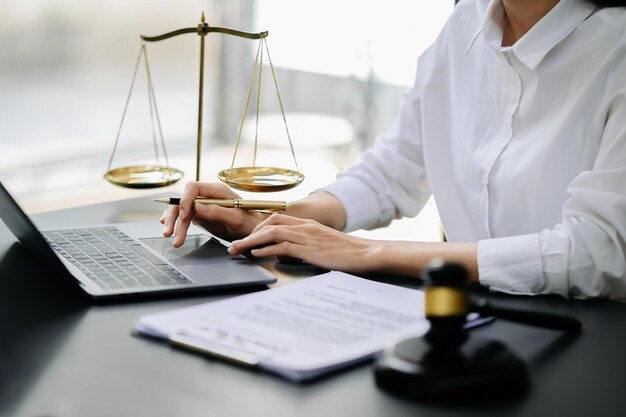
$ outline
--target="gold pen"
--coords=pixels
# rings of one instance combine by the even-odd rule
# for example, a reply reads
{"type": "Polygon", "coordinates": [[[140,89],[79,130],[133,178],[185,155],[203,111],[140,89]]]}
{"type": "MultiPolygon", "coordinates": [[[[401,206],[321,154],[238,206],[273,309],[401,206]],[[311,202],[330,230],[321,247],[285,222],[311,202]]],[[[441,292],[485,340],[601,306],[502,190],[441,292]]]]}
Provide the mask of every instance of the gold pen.
{"type": "MultiPolygon", "coordinates": [[[[286,202],[282,201],[256,200],[232,199],[220,199],[198,198],[193,201],[196,204],[213,204],[229,208],[238,208],[243,210],[258,211],[265,211],[280,212],[285,210],[287,206],[286,202]]],[[[180,198],[159,198],[152,201],[166,204],[175,205],[180,205],[180,198]]]]}

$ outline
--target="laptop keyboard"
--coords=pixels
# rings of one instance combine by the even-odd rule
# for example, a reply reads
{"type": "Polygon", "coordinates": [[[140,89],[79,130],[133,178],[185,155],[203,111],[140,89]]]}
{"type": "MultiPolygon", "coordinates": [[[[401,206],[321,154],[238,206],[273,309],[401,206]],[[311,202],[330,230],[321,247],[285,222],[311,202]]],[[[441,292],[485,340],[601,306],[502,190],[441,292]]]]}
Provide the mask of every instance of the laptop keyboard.
{"type": "Polygon", "coordinates": [[[50,246],[89,277],[103,289],[139,288],[191,284],[191,281],[143,246],[137,241],[115,227],[103,227],[67,230],[49,231],[42,232],[50,246]]]}

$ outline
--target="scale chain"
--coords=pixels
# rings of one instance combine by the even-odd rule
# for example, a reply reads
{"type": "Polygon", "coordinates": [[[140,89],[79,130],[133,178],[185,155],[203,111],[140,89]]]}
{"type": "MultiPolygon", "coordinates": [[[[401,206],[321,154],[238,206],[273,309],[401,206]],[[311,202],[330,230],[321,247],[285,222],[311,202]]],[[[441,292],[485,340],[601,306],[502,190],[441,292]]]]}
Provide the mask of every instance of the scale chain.
{"type": "Polygon", "coordinates": [[[292,155],[297,171],[299,171],[296,157],[295,152],[288,127],[285,114],[283,103],[279,89],[276,76],[274,67],[271,58],[268,47],[266,38],[262,38],[262,42],[264,42],[273,79],[275,86],[280,108],[288,139],[292,155]]]}
{"type": "Polygon", "coordinates": [[[159,160],[159,154],[156,135],[155,126],[153,104],[153,92],[151,88],[151,80],[149,74],[149,67],[147,57],[145,43],[141,47],[144,58],[144,62],[147,76],[146,76],[149,106],[151,125],[153,144],[155,154],[155,158],[158,163],[159,160]]]}
{"type": "Polygon", "coordinates": [[[148,82],[148,90],[150,101],[150,107],[151,121],[153,132],[153,140],[155,148],[156,159],[159,160],[158,147],[154,130],[154,120],[152,110],[153,107],[156,118],[156,124],[158,128],[161,145],[163,152],[166,165],[169,169],[169,162],[160,120],[154,87],[149,63],[147,54],[147,50],[144,42],[142,46],[146,69],[146,74],[148,82]]]}
{"type": "Polygon", "coordinates": [[[258,46],[251,77],[245,101],[244,108],[239,127],[238,132],[235,148],[230,168],[229,175],[233,168],[236,158],[239,146],[244,123],[246,118],[250,100],[252,88],[253,86],[261,49],[261,41],[258,46]]]}
{"type": "Polygon", "coordinates": [[[129,91],[126,100],[120,123],[118,129],[113,149],[108,165],[108,170],[110,170],[117,148],[122,128],[125,118],[136,78],[141,59],[142,54],[142,50],[140,46],[140,50],[137,58],[129,91]]]}
{"type": "Polygon", "coordinates": [[[113,160],[117,150],[122,129],[129,105],[141,61],[143,55],[146,67],[146,73],[148,84],[148,91],[150,111],[153,134],[153,139],[157,161],[159,160],[158,147],[156,141],[156,133],[154,127],[154,117],[156,114],[156,122],[158,129],[162,148],[167,167],[169,168],[169,162],[167,152],[164,141],[156,99],[145,45],[145,41],[141,41],[139,53],[136,61],[130,86],[121,119],[118,129],[112,153],[109,161],[107,170],[110,171],[113,160]]]}
{"type": "Polygon", "coordinates": [[[277,80],[275,69],[269,51],[266,38],[261,38],[255,59],[251,77],[246,97],[243,114],[241,119],[236,142],[234,154],[231,162],[230,171],[233,170],[239,146],[244,123],[249,107],[249,103],[257,69],[259,65],[259,74],[257,100],[255,138],[254,143],[253,166],[256,166],[257,147],[258,139],[258,128],[260,108],[261,84],[263,57],[263,46],[265,46],[272,77],[276,91],[282,118],[284,123],[292,157],[297,171],[299,171],[297,160],[286,119],[284,107],[277,80]]]}
{"type": "MultiPolygon", "coordinates": [[[[260,58],[259,73],[257,93],[256,108],[255,136],[254,143],[253,162],[253,166],[256,166],[257,151],[258,143],[258,130],[260,109],[261,91],[262,84],[263,64],[263,48],[261,48],[260,53],[260,58]]],[[[260,41],[262,44],[263,40],[260,41]]]]}

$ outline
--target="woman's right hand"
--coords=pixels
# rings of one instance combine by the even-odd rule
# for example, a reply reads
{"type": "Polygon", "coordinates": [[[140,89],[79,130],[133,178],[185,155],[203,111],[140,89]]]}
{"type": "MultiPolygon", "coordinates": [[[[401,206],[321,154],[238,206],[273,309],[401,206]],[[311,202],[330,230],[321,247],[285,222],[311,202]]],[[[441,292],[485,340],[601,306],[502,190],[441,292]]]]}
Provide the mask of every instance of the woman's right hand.
{"type": "Polygon", "coordinates": [[[180,247],[184,243],[188,229],[192,221],[216,236],[226,240],[240,239],[248,235],[259,223],[267,218],[269,214],[232,208],[227,208],[216,205],[194,204],[194,200],[201,197],[208,198],[237,199],[242,198],[224,185],[219,183],[206,183],[193,181],[186,184],[185,190],[178,206],[170,205],[164,212],[160,220],[165,227],[163,234],[167,238],[174,234],[173,247],[180,247]]]}

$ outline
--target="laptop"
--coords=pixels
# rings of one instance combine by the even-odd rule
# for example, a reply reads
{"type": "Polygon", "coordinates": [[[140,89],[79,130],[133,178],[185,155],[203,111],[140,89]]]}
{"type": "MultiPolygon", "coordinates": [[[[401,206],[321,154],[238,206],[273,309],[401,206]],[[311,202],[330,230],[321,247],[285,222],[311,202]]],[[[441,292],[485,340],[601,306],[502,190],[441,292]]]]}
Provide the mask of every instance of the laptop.
{"type": "Polygon", "coordinates": [[[231,256],[222,242],[203,229],[192,225],[185,243],[181,248],[172,248],[171,239],[162,237],[162,227],[158,221],[111,224],[49,230],[39,230],[6,189],[0,181],[0,218],[23,245],[61,276],[74,281],[83,292],[94,298],[108,298],[178,292],[201,291],[231,287],[267,285],[275,282],[276,278],[266,270],[243,256],[231,256]]]}

